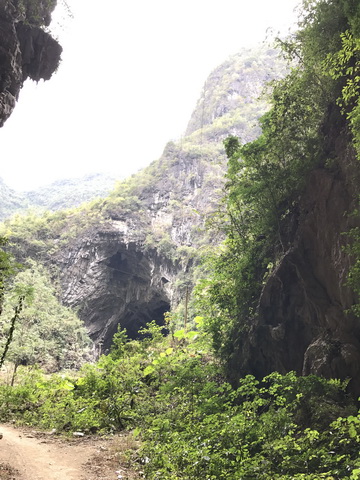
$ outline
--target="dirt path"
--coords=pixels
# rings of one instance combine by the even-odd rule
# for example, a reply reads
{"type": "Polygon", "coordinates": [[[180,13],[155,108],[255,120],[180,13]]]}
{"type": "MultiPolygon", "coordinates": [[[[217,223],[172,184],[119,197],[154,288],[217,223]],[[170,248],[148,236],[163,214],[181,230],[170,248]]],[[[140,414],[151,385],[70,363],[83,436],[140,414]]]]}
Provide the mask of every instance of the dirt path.
{"type": "Polygon", "coordinates": [[[8,478],[20,480],[116,480],[120,477],[124,480],[138,478],[133,472],[129,472],[125,467],[121,468],[118,447],[116,450],[114,440],[93,439],[92,437],[75,439],[67,441],[57,439],[53,436],[29,430],[19,430],[7,425],[0,425],[0,433],[4,434],[0,442],[0,463],[9,465],[19,473],[8,478]]]}

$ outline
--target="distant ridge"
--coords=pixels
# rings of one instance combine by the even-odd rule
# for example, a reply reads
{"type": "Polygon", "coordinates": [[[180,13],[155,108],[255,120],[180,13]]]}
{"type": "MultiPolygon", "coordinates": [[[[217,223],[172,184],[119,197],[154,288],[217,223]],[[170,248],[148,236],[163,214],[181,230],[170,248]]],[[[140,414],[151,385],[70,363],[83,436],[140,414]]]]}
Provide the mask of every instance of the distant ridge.
{"type": "Polygon", "coordinates": [[[106,197],[114,187],[116,182],[119,178],[109,174],[95,173],[76,178],[61,179],[49,184],[30,191],[16,192],[12,189],[0,178],[0,219],[1,221],[9,217],[15,213],[20,212],[29,208],[38,208],[51,211],[60,210],[75,207],[85,202],[98,198],[106,197]]]}

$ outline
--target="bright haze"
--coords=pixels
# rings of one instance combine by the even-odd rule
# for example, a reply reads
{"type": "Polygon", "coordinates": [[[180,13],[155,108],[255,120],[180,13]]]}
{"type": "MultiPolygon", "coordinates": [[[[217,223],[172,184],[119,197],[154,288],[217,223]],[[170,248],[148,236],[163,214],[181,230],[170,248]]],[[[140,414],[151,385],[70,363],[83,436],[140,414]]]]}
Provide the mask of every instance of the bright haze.
{"type": "Polygon", "coordinates": [[[285,34],[296,18],[295,7],[298,0],[130,0],[69,0],[70,17],[60,0],[54,15],[52,27],[64,49],[61,65],[50,81],[37,84],[27,80],[20,95],[19,102],[12,116],[0,131],[3,163],[0,175],[8,185],[17,190],[29,190],[61,178],[75,177],[94,172],[110,172],[122,177],[130,175],[159,157],[166,143],[182,136],[207,76],[214,68],[241,49],[264,41],[271,31],[285,34]]]}

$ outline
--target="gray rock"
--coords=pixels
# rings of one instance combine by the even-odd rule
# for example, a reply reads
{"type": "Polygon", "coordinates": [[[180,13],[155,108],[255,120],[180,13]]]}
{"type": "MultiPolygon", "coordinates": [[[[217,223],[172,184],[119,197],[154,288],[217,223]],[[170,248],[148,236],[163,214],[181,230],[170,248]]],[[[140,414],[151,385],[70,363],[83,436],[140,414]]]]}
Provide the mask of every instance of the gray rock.
{"type": "MultiPolygon", "coordinates": [[[[37,26],[29,18],[22,16],[16,7],[10,2],[0,2],[0,128],[13,112],[24,81],[29,77],[36,81],[49,79],[59,65],[62,48],[50,35],[41,28],[41,20],[37,26]]],[[[52,2],[47,6],[43,5],[43,10],[41,14],[44,23],[49,22],[50,14],[57,2],[52,2]]]]}

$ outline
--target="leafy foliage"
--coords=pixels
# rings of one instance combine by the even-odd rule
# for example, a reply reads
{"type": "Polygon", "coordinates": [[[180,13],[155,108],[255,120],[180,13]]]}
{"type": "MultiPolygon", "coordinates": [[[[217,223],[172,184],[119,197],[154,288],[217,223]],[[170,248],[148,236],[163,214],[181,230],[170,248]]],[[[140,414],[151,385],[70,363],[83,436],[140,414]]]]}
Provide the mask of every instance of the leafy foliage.
{"type": "Polygon", "coordinates": [[[203,332],[203,319],[199,317],[195,319],[197,331],[177,331],[166,338],[154,322],[141,332],[142,340],[128,340],[125,330],[115,335],[114,344],[110,355],[101,357],[97,365],[86,365],[77,375],[63,374],[44,377],[40,371],[35,369],[20,371],[17,384],[13,388],[4,384],[0,390],[0,416],[2,420],[16,419],[27,424],[33,424],[62,431],[106,432],[132,428],[143,445],[138,455],[139,466],[147,479],[192,479],[205,478],[234,480],[239,478],[254,479],[354,479],[359,466],[358,443],[360,436],[360,418],[355,407],[344,391],[346,386],[337,381],[329,381],[315,377],[296,377],[293,373],[283,376],[275,373],[259,381],[250,375],[241,379],[237,389],[226,383],[218,363],[210,354],[207,335],[203,332]]]}
{"type": "MultiPolygon", "coordinates": [[[[356,2],[349,0],[343,2],[344,13],[347,15],[348,22],[346,30],[340,33],[341,45],[337,51],[328,54],[323,62],[323,68],[324,74],[336,81],[341,89],[337,102],[341,109],[342,113],[345,117],[352,134],[353,140],[353,146],[356,151],[358,160],[360,160],[360,105],[359,101],[360,87],[360,10],[356,2]]],[[[349,274],[348,284],[359,297],[360,293],[360,234],[359,227],[355,227],[348,232],[350,240],[347,250],[353,259],[349,274]]],[[[352,307],[352,311],[358,316],[360,316],[360,311],[359,302],[352,307]]],[[[351,215],[354,217],[359,217],[359,211],[357,208],[351,215]]]]}
{"type": "Polygon", "coordinates": [[[22,306],[7,357],[8,360],[14,363],[16,369],[18,365],[31,365],[38,364],[51,371],[67,368],[78,368],[87,356],[88,352],[89,341],[84,327],[74,312],[60,304],[49,276],[45,269],[34,262],[30,262],[29,268],[17,274],[13,280],[12,288],[7,291],[3,314],[0,321],[0,346],[8,339],[8,331],[11,326],[12,313],[17,306],[19,297],[22,298],[22,306]]]}
{"type": "Polygon", "coordinates": [[[324,72],[335,80],[341,81],[342,87],[341,94],[337,101],[348,121],[354,138],[354,144],[359,156],[360,153],[360,136],[359,132],[360,120],[360,107],[359,103],[360,83],[360,38],[355,38],[350,30],[347,30],[341,34],[342,48],[333,54],[329,54],[324,62],[324,72]]]}
{"type": "Polygon", "coordinates": [[[13,257],[4,250],[4,247],[9,243],[5,237],[0,237],[0,314],[2,313],[5,295],[5,290],[11,275],[15,273],[15,271],[18,266],[14,261],[13,257]]]}
{"type": "MultiPolygon", "coordinates": [[[[351,287],[358,297],[358,300],[360,297],[360,227],[355,227],[348,233],[350,238],[350,243],[347,247],[348,253],[355,259],[350,270],[347,284],[351,287]]],[[[356,316],[360,317],[360,305],[359,301],[354,305],[353,304],[352,310],[356,316]]]]}
{"type": "MultiPolygon", "coordinates": [[[[358,85],[357,59],[358,41],[346,33],[351,25],[354,31],[359,22],[358,17],[349,15],[358,12],[353,1],[329,1],[305,1],[299,31],[287,41],[279,41],[285,54],[297,64],[285,78],[273,83],[272,108],[261,119],[262,135],[256,140],[242,146],[234,136],[224,141],[228,159],[226,191],[221,216],[226,219],[222,226],[227,236],[223,248],[209,259],[209,270],[214,273],[198,287],[198,294],[207,318],[208,329],[212,332],[215,346],[224,359],[228,359],[231,355],[237,332],[243,334],[254,315],[263,284],[292,244],[292,219],[297,217],[298,198],[303,191],[310,171],[315,167],[325,167],[334,160],[334,140],[346,126],[346,118],[341,116],[341,110],[357,101],[358,85]]],[[[358,131],[355,119],[357,106],[346,116],[356,138],[358,131]]]]}
{"type": "MultiPolygon", "coordinates": [[[[2,322],[2,317],[7,298],[6,295],[9,289],[9,284],[14,274],[19,269],[20,265],[16,263],[11,255],[5,251],[4,247],[6,247],[8,243],[7,239],[1,236],[0,239],[0,325],[2,322]]],[[[20,314],[23,308],[24,301],[28,292],[25,291],[17,293],[16,301],[9,322],[9,327],[6,337],[3,333],[3,340],[2,351],[0,355],[0,369],[1,369],[7,357],[8,352],[13,339],[14,332],[16,324],[19,319],[20,314]]]]}

